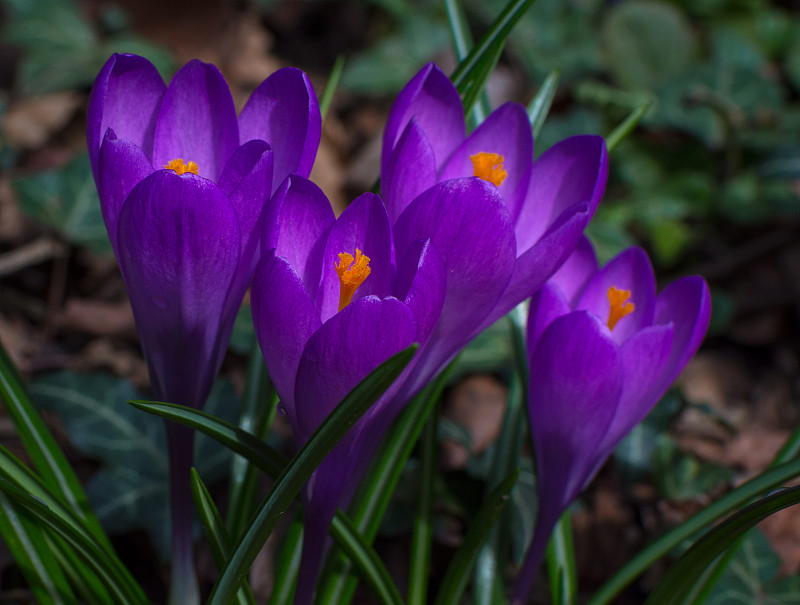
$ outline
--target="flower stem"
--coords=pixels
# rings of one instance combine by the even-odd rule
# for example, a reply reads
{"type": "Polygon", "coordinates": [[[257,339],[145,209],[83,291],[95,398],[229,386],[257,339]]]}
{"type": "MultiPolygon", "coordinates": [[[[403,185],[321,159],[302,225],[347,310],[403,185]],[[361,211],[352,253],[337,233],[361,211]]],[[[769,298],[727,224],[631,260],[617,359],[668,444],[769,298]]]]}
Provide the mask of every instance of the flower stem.
{"type": "Polygon", "coordinates": [[[192,534],[193,518],[193,503],[191,491],[190,474],[194,440],[194,430],[167,421],[166,426],[168,448],[170,461],[170,485],[172,540],[172,562],[171,579],[168,604],[173,605],[199,605],[200,601],[199,589],[194,567],[192,534]]]}

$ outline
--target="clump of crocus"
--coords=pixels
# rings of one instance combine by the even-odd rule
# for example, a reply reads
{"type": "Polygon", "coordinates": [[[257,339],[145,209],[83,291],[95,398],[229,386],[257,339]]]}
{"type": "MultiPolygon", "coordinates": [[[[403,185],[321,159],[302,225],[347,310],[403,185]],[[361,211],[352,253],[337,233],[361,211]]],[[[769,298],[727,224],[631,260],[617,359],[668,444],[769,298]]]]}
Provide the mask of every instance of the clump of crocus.
{"type": "MultiPolygon", "coordinates": [[[[136,55],[113,55],[96,78],[90,99],[87,120],[88,148],[106,227],[128,291],[155,395],[161,400],[202,407],[226,350],[236,313],[253,273],[258,251],[261,217],[276,180],[280,182],[289,173],[309,174],[319,142],[321,119],[316,97],[307,76],[297,69],[283,69],[270,76],[253,93],[238,118],[228,86],[217,67],[194,60],[177,72],[168,87],[150,62],[136,55]]],[[[191,573],[191,500],[188,475],[192,452],[192,431],[168,422],[173,514],[173,595],[183,603],[196,601],[191,573]]]]}
{"type": "Polygon", "coordinates": [[[432,185],[456,178],[470,177],[483,180],[498,193],[501,209],[474,207],[473,211],[481,215],[498,214],[505,223],[502,228],[508,236],[493,256],[482,259],[484,269],[465,274],[456,264],[467,265],[474,260],[467,250],[446,260],[449,280],[458,282],[458,287],[451,287],[439,325],[409,387],[416,390],[483,329],[507,313],[545,282],[572,252],[603,195],[608,172],[607,155],[603,138],[595,136],[576,136],[561,142],[533,162],[533,137],[524,106],[507,102],[492,113],[474,132],[466,136],[462,104],[454,85],[434,64],[428,64],[406,85],[391,109],[384,134],[381,170],[381,190],[398,237],[404,240],[430,238],[443,250],[437,239],[445,236],[477,241],[487,230],[468,231],[428,203],[423,211],[418,201],[432,185]]]}
{"type": "Polygon", "coordinates": [[[593,249],[585,239],[572,256],[532,299],[528,323],[527,344],[530,369],[529,411],[537,467],[538,513],[533,539],[520,572],[512,602],[517,605],[525,603],[550,534],[560,515],[588,484],[622,438],[645,417],[697,350],[709,326],[710,296],[706,282],[699,276],[682,277],[657,294],[653,270],[645,253],[639,248],[626,249],[599,270],[593,249]]]}

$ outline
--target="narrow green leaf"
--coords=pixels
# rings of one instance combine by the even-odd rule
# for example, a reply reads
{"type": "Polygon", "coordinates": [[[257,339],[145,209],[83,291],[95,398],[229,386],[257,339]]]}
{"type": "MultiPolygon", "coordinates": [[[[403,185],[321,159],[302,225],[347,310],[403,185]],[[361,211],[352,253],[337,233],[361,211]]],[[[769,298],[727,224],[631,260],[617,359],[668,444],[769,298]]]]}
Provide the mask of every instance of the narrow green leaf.
{"type": "Polygon", "coordinates": [[[645,101],[633,110],[624,121],[617,126],[606,138],[607,148],[609,153],[615,149],[619,143],[627,137],[635,128],[653,104],[649,101],[645,101]]]}
{"type": "Polygon", "coordinates": [[[26,493],[5,479],[0,479],[0,490],[21,507],[37,521],[60,536],[82,556],[87,566],[101,579],[116,603],[120,605],[132,605],[149,603],[139,587],[128,574],[120,573],[119,569],[111,563],[107,551],[89,536],[79,531],[72,525],[51,510],[40,500],[26,493]]]}
{"type": "Polygon", "coordinates": [[[303,526],[302,521],[298,518],[292,522],[283,545],[275,574],[275,583],[270,600],[270,605],[291,605],[294,600],[294,596],[302,552],[303,526]]]}
{"type": "Polygon", "coordinates": [[[385,605],[402,605],[403,601],[391,577],[380,559],[371,547],[362,540],[356,528],[346,516],[342,515],[337,518],[337,532],[338,536],[337,543],[348,556],[368,584],[385,605]],[[347,529],[347,533],[339,531],[342,525],[347,529]]]}
{"type": "Polygon", "coordinates": [[[77,595],[88,605],[106,605],[113,600],[105,586],[99,578],[89,570],[79,555],[63,540],[57,536],[46,536],[49,548],[58,561],[68,580],[74,588],[77,595]]]}
{"type": "Polygon", "coordinates": [[[570,513],[567,511],[561,516],[554,529],[547,547],[547,556],[548,568],[551,590],[554,605],[576,605],[578,596],[577,581],[577,569],[575,559],[574,546],[572,534],[570,513]]]}
{"type": "MultiPolygon", "coordinates": [[[[473,39],[468,27],[465,16],[459,5],[458,0],[444,0],[454,48],[459,61],[464,60],[468,55],[473,45],[473,39]]],[[[485,88],[480,95],[479,101],[468,115],[469,126],[473,128],[483,122],[490,111],[490,104],[485,88]]]]}
{"type": "MultiPolygon", "coordinates": [[[[455,360],[432,382],[427,385],[412,401],[394,425],[363,484],[353,501],[356,507],[352,510],[352,518],[360,536],[370,545],[377,535],[379,526],[404,467],[434,405],[439,399],[448,379],[456,365],[455,360]]],[[[357,579],[351,575],[352,566],[345,557],[331,557],[336,572],[322,575],[327,578],[318,591],[317,600],[320,605],[345,605],[350,602],[357,586],[357,579]]]]}
{"type": "Polygon", "coordinates": [[[63,604],[67,605],[78,602],[41,528],[30,520],[26,513],[4,495],[0,493],[0,532],[6,545],[13,556],[20,570],[39,601],[43,603],[63,604]]]}
{"type": "Polygon", "coordinates": [[[715,559],[738,540],[745,532],[770,515],[800,502],[800,487],[783,489],[741,510],[706,533],[685,553],[672,565],[646,601],[646,605],[670,605],[681,603],[687,591],[692,589],[694,582],[688,580],[704,572],[715,559]]]}
{"type": "Polygon", "coordinates": [[[177,422],[206,434],[250,461],[272,477],[276,477],[282,473],[287,463],[287,459],[264,442],[253,435],[204,411],[166,402],[138,401],[129,401],[128,403],[141,410],[169,420],[177,422]]]}
{"type": "Polygon", "coordinates": [[[387,389],[409,362],[418,349],[418,345],[412,345],[383,363],[357,386],[330,414],[294,458],[290,464],[275,482],[272,489],[255,514],[250,526],[237,544],[226,566],[212,591],[208,601],[209,605],[224,605],[238,589],[254,559],[286,509],[319,464],[349,429],[387,389]]]}
{"type": "Polygon", "coordinates": [[[339,83],[344,68],[345,60],[343,55],[339,55],[336,60],[329,76],[328,81],[319,102],[319,107],[323,121],[339,83]]]}
{"type": "Polygon", "coordinates": [[[434,605],[458,605],[466,588],[481,547],[488,538],[506,504],[509,500],[511,492],[516,482],[519,471],[515,471],[498,485],[484,502],[477,514],[461,546],[449,565],[434,605]]]}
{"type": "Polygon", "coordinates": [[[479,93],[483,88],[502,51],[506,39],[518,21],[536,0],[510,0],[503,10],[491,25],[486,33],[461,62],[450,78],[464,100],[465,113],[470,110],[479,93]]]}
{"type": "Polygon", "coordinates": [[[641,551],[595,593],[587,605],[605,605],[612,602],[619,593],[659,559],[694,534],[758,496],[778,487],[787,481],[800,475],[800,460],[794,460],[775,467],[750,480],[727,494],[670,531],[641,551]]]}
{"type": "Polygon", "coordinates": [[[427,593],[432,541],[433,484],[437,460],[437,416],[434,410],[426,425],[421,442],[421,467],[419,503],[413,530],[409,576],[408,605],[424,605],[428,602],[427,593]]]}
{"type": "MultiPolygon", "coordinates": [[[[252,332],[246,384],[241,403],[241,411],[239,421],[239,428],[261,439],[266,439],[277,412],[277,405],[271,405],[274,392],[270,381],[259,345],[254,333],[252,332]]],[[[226,525],[231,535],[239,537],[257,502],[258,493],[258,471],[245,456],[233,455],[231,466],[226,525]]]]}
{"type": "Polygon", "coordinates": [[[548,74],[527,109],[528,117],[535,139],[539,135],[553,102],[560,77],[560,70],[556,68],[548,74]]]}
{"type": "Polygon", "coordinates": [[[111,550],[110,542],[91,509],[81,485],[36,408],[31,401],[15,369],[4,348],[0,344],[0,395],[12,420],[27,453],[41,476],[44,483],[50,491],[67,504],[83,521],[86,527],[101,544],[111,550]]]}
{"type": "MultiPolygon", "coordinates": [[[[191,488],[196,510],[203,526],[205,535],[208,541],[213,557],[218,568],[223,567],[230,553],[231,545],[228,533],[210,494],[196,470],[191,468],[191,488]]],[[[246,580],[236,594],[236,602],[240,605],[255,605],[255,600],[246,580]]]]}

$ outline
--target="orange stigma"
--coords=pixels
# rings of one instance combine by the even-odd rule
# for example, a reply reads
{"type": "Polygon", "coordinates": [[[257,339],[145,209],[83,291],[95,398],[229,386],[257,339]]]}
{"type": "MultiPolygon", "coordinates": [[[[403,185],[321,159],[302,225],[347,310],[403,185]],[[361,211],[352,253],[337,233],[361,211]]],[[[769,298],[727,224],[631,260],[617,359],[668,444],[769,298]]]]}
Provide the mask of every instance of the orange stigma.
{"type": "Polygon", "coordinates": [[[630,290],[622,290],[612,286],[608,289],[608,297],[610,305],[609,315],[607,323],[610,330],[613,330],[615,326],[620,319],[634,311],[635,306],[632,302],[628,302],[631,295],[630,290]]]}
{"type": "Polygon", "coordinates": [[[474,175],[482,179],[490,182],[499,187],[507,177],[507,172],[503,167],[504,157],[496,153],[489,153],[481,152],[469,157],[473,163],[474,175]]]}
{"type": "Polygon", "coordinates": [[[339,311],[345,308],[352,300],[354,294],[358,287],[362,285],[371,272],[369,265],[370,258],[362,254],[361,249],[355,249],[355,259],[350,253],[342,253],[338,254],[339,260],[335,266],[340,282],[340,288],[339,311]]]}
{"type": "Polygon", "coordinates": [[[179,176],[188,172],[199,176],[199,167],[195,162],[191,161],[185,164],[182,158],[172,159],[168,164],[164,164],[164,168],[175,171],[179,176]]]}

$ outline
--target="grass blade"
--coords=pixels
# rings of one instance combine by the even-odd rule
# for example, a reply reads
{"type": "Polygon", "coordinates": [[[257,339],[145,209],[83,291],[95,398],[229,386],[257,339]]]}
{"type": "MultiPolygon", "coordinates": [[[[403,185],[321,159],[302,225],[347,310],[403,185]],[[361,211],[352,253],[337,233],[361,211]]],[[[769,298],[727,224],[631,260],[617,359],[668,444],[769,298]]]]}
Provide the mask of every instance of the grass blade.
{"type": "MultiPolygon", "coordinates": [[[[452,362],[439,376],[414,398],[395,424],[366,479],[362,484],[362,488],[353,500],[356,506],[351,512],[354,525],[366,543],[371,544],[377,535],[379,526],[404,467],[434,405],[439,399],[456,363],[452,362]]],[[[351,575],[352,566],[345,557],[333,557],[335,572],[324,574],[327,578],[318,593],[317,601],[321,605],[345,605],[350,602],[357,586],[357,579],[351,575]]]]}
{"type": "Polygon", "coordinates": [[[462,61],[452,75],[451,80],[464,100],[465,113],[469,112],[478,94],[483,88],[502,51],[505,41],[518,21],[536,0],[510,0],[500,14],[490,26],[487,32],[462,61]]]}
{"type": "Polygon", "coordinates": [[[578,596],[577,581],[577,572],[571,526],[571,517],[568,510],[561,516],[554,529],[547,547],[547,560],[550,584],[553,597],[552,602],[556,605],[576,605],[578,596]]]}
{"type": "Polygon", "coordinates": [[[0,494],[0,532],[6,545],[13,556],[19,568],[39,602],[68,605],[78,602],[52,550],[42,529],[32,521],[24,511],[3,494],[0,494]]]}
{"type": "Polygon", "coordinates": [[[535,139],[539,134],[552,105],[555,95],[560,77],[560,70],[557,68],[552,71],[547,76],[529,105],[527,109],[528,117],[532,130],[535,139]]]}
{"type": "Polygon", "coordinates": [[[339,55],[336,60],[331,71],[328,81],[319,102],[319,106],[322,118],[324,120],[334,94],[337,88],[344,68],[345,60],[343,55],[339,55]]]}
{"type": "MultiPolygon", "coordinates": [[[[191,468],[191,488],[195,506],[211,550],[213,557],[218,568],[223,567],[230,553],[231,545],[228,533],[210,494],[196,470],[191,468]]],[[[246,580],[236,594],[236,602],[240,605],[255,605],[255,600],[246,580]]]]}
{"type": "Polygon", "coordinates": [[[618,125],[606,138],[607,148],[609,153],[615,149],[621,141],[625,139],[635,128],[653,104],[649,101],[645,101],[634,109],[623,122],[618,125]]]}
{"type": "Polygon", "coordinates": [[[432,541],[433,484],[437,459],[436,439],[437,435],[437,416],[435,410],[427,422],[421,443],[421,467],[419,503],[417,510],[412,537],[411,558],[409,576],[408,605],[424,605],[428,602],[427,593],[432,541]]]}
{"type": "Polygon", "coordinates": [[[208,601],[209,605],[224,605],[237,590],[260,549],[284,512],[319,464],[349,429],[387,389],[409,362],[418,349],[418,345],[412,345],[383,363],[357,386],[329,415],[278,478],[269,494],[255,514],[250,526],[237,544],[226,566],[212,591],[208,601]]]}
{"type": "Polygon", "coordinates": [[[43,502],[20,489],[5,479],[0,479],[0,490],[21,507],[38,523],[46,527],[61,537],[82,556],[88,567],[101,579],[111,595],[115,604],[122,605],[136,605],[149,603],[141,590],[128,574],[122,573],[115,565],[111,564],[107,551],[88,535],[78,530],[53,511],[43,502]]]}
{"type": "Polygon", "coordinates": [[[0,397],[3,401],[27,453],[40,475],[48,490],[70,507],[84,523],[95,539],[111,551],[110,541],[90,507],[80,483],[31,400],[5,350],[0,343],[0,397]]]}
{"type": "Polygon", "coordinates": [[[640,552],[595,593],[587,605],[607,605],[626,587],[658,560],[691,536],[738,508],[744,505],[752,499],[778,487],[787,481],[800,475],[800,460],[794,460],[775,467],[746,482],[668,532],[640,552]]]}
{"type": "Polygon", "coordinates": [[[518,472],[516,470],[494,489],[484,502],[477,514],[461,546],[449,565],[434,605],[458,605],[461,601],[462,596],[467,585],[481,548],[491,533],[499,516],[510,498],[510,494],[517,480],[518,472]]]}
{"type": "Polygon", "coordinates": [[[695,584],[691,579],[703,573],[719,555],[736,542],[743,534],[765,518],[776,512],[800,502],[800,487],[783,489],[741,510],[706,533],[686,552],[673,564],[647,599],[646,605],[673,605],[682,602],[686,592],[691,590],[695,584]]]}
{"type": "Polygon", "coordinates": [[[297,578],[301,560],[303,532],[303,525],[301,519],[294,519],[290,528],[281,550],[281,554],[276,571],[276,580],[270,600],[270,605],[292,605],[294,598],[297,578]]]}
{"type": "MultiPolygon", "coordinates": [[[[473,40],[464,15],[457,0],[445,0],[445,5],[456,56],[460,62],[467,57],[473,45],[473,40]]],[[[490,104],[485,88],[481,94],[478,102],[468,114],[469,127],[474,128],[485,120],[490,111],[490,104]]]]}

